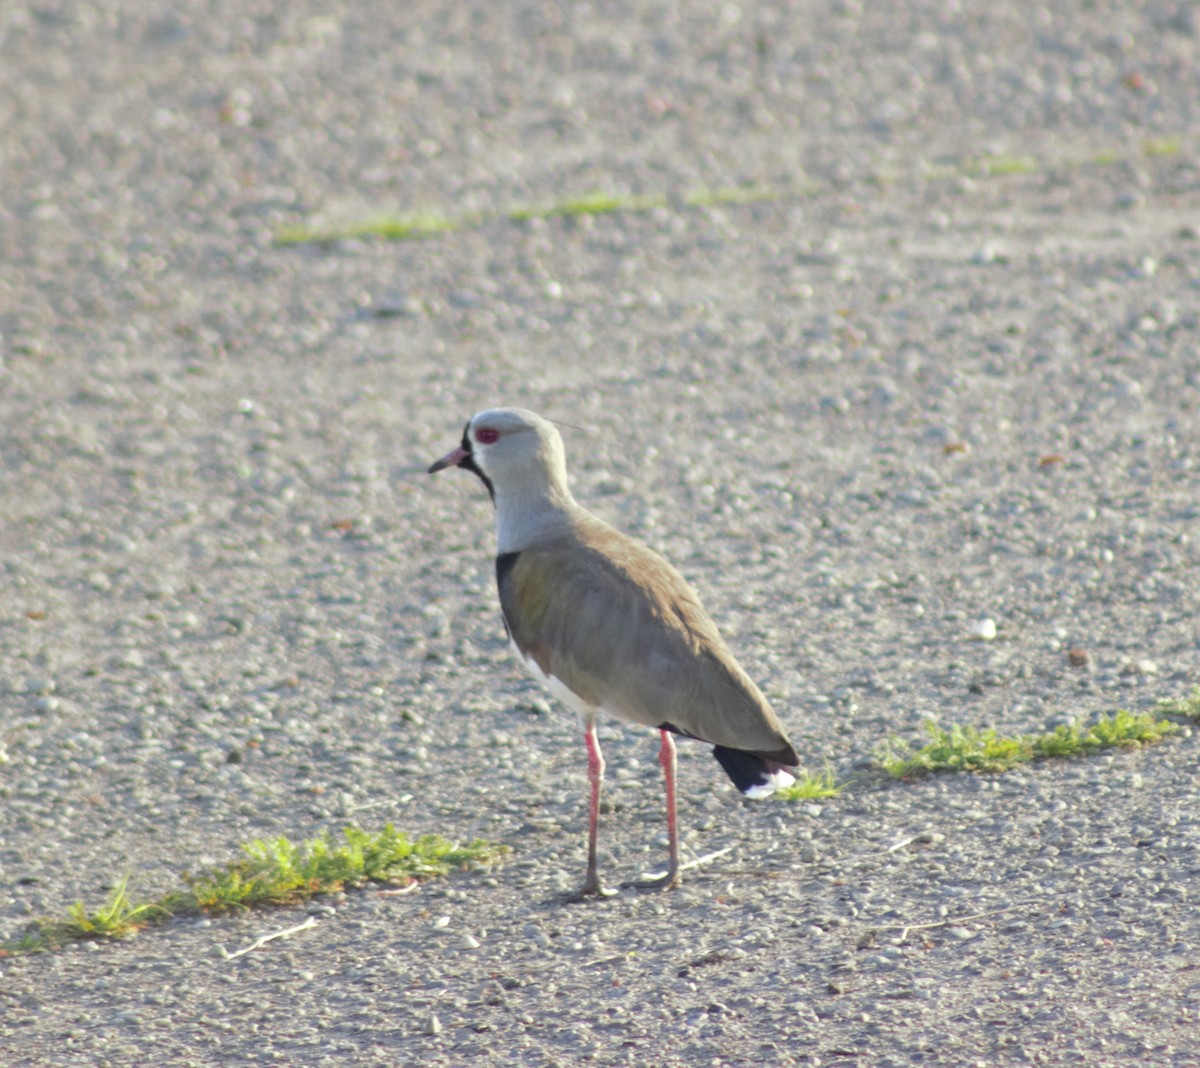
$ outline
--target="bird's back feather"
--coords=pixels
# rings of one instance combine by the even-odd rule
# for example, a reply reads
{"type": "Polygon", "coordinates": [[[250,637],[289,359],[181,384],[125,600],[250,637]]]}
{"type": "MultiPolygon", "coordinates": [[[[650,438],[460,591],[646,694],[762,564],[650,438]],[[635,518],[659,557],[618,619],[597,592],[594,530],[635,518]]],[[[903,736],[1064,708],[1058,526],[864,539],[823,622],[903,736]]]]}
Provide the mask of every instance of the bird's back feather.
{"type": "Polygon", "coordinates": [[[670,729],[723,747],[743,751],[780,765],[794,766],[799,760],[769,703],[735,659],[687,581],[659,555],[580,509],[570,528],[496,560],[501,607],[514,645],[546,675],[557,679],[587,705],[608,710],[635,723],[670,729]]]}

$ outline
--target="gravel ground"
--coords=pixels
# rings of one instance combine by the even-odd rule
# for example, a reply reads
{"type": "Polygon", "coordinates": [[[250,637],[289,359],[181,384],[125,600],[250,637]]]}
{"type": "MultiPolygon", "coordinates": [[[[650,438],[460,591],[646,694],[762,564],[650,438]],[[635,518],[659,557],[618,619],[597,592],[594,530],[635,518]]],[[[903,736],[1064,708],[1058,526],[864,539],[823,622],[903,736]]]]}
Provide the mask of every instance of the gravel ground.
{"type": "MultiPolygon", "coordinates": [[[[175,922],[125,942],[0,961],[0,1060],[9,1065],[787,1065],[1200,1064],[1200,844],[1195,739],[991,776],[885,782],[869,759],[888,736],[915,738],[926,717],[1024,732],[1187,693],[1200,675],[1197,605],[1200,556],[1200,20],[1188,2],[985,4],[812,0],[780,8],[697,4],[232,3],[41,2],[0,6],[0,935],[82,898],[97,904],[122,873],[147,897],[254,836],[306,836],[353,821],[509,843],[511,860],[394,898],[363,891],[323,904],[318,926],[230,961],[218,954],[305,918],[304,909],[175,922]],[[743,803],[702,748],[681,748],[681,820],[687,850],[729,849],[676,891],[563,907],[556,896],[582,878],[587,760],[576,728],[511,661],[492,588],[491,506],[470,476],[423,477],[477,408],[519,403],[584,429],[564,432],[579,498],[661,550],[690,577],[809,760],[855,782],[824,804],[743,803]],[[313,220],[334,224],[390,210],[493,218],[430,241],[274,246],[276,227],[313,220]],[[656,210],[512,223],[493,214],[601,190],[670,197],[656,210]],[[687,193],[747,184],[781,191],[757,204],[688,206],[687,193]],[[981,618],[996,621],[995,641],[970,640],[981,618]]],[[[602,869],[614,881],[661,863],[665,842],[655,738],[610,723],[602,869]]]]}

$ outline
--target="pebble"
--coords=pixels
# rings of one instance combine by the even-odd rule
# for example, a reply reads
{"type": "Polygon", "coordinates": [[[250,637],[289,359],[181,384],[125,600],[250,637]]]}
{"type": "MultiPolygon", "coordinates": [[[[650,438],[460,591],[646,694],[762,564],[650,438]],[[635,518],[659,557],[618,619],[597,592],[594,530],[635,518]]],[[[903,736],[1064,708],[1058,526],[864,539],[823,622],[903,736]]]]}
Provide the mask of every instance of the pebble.
{"type": "Polygon", "coordinates": [[[986,641],[993,641],[997,634],[997,626],[995,620],[989,617],[983,617],[972,622],[969,627],[969,635],[973,640],[986,641]]]}

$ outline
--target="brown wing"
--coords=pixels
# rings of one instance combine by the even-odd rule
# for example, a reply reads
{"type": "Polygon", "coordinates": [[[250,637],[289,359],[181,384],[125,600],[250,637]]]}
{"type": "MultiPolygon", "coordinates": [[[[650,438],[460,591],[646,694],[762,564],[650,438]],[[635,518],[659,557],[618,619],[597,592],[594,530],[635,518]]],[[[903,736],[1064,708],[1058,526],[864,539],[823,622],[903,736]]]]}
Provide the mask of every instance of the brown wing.
{"type": "Polygon", "coordinates": [[[501,604],[510,633],[520,650],[587,702],[649,727],[666,725],[713,744],[757,752],[790,765],[797,761],[772,707],[736,661],[688,583],[663,558],[600,521],[589,518],[576,529],[577,538],[565,538],[500,558],[497,570],[501,604]]]}

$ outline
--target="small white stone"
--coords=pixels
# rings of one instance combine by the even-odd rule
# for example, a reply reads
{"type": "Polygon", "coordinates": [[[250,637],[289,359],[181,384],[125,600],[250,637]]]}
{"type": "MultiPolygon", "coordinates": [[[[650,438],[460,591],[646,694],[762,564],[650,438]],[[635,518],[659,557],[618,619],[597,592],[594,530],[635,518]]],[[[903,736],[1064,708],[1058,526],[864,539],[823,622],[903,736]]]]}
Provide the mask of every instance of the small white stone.
{"type": "Polygon", "coordinates": [[[471,950],[479,948],[481,943],[473,936],[469,933],[464,933],[460,939],[460,948],[467,950],[471,950]]]}
{"type": "Polygon", "coordinates": [[[424,1030],[426,1035],[436,1035],[441,1033],[443,1029],[441,1022],[436,1015],[430,1014],[426,1021],[424,1030]]]}
{"type": "Polygon", "coordinates": [[[434,930],[446,928],[450,923],[450,917],[444,915],[436,918],[432,921],[431,926],[434,930]]]}
{"type": "Polygon", "coordinates": [[[996,623],[991,617],[984,617],[973,622],[970,626],[970,637],[974,640],[989,641],[994,640],[997,634],[997,628],[996,623]]]}

